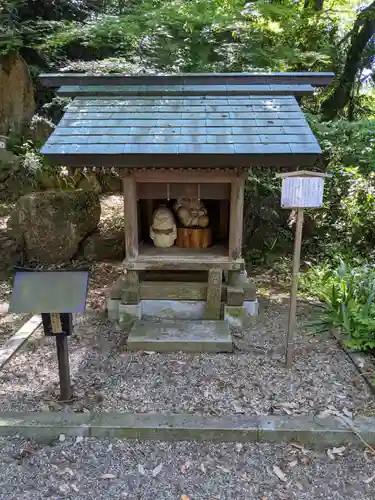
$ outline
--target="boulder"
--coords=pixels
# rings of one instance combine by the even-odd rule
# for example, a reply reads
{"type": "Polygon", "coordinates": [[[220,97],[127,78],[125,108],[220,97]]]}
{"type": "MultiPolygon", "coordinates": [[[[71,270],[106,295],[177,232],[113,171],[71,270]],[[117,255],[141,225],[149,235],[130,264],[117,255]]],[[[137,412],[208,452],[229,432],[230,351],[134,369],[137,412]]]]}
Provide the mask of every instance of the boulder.
{"type": "Polygon", "coordinates": [[[114,230],[108,232],[99,227],[96,231],[87,238],[82,245],[83,249],[83,255],[85,259],[94,261],[113,260],[121,260],[125,258],[124,235],[124,231],[114,230]]]}
{"type": "Polygon", "coordinates": [[[0,148],[0,201],[16,201],[20,196],[33,190],[33,179],[31,174],[25,169],[21,163],[21,158],[15,155],[11,152],[0,148]]]}
{"type": "Polygon", "coordinates": [[[32,260],[42,264],[49,264],[67,261],[73,258],[77,253],[81,243],[85,237],[96,229],[99,223],[101,210],[99,197],[93,191],[50,191],[34,193],[20,197],[8,221],[8,229],[12,237],[23,250],[27,260],[32,260]]]}
{"type": "Polygon", "coordinates": [[[27,65],[20,55],[11,54],[13,55],[4,55],[0,56],[0,135],[8,135],[10,131],[17,133],[22,132],[23,126],[30,121],[35,111],[34,89],[27,65]]]}

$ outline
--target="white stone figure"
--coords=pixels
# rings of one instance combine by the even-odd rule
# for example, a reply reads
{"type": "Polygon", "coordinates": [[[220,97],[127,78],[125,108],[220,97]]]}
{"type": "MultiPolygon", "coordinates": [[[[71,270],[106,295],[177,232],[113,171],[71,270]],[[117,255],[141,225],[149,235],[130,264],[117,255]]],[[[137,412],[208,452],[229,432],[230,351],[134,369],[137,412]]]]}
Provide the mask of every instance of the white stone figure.
{"type": "Polygon", "coordinates": [[[198,226],[203,228],[207,227],[209,223],[209,219],[207,215],[207,211],[203,203],[196,197],[179,197],[174,205],[174,209],[181,223],[185,227],[189,227],[198,226]]]}
{"type": "Polygon", "coordinates": [[[173,246],[175,241],[177,237],[177,230],[174,216],[171,210],[164,206],[161,206],[155,210],[153,214],[152,224],[150,227],[150,236],[154,243],[155,247],[160,248],[168,248],[173,246]]]}

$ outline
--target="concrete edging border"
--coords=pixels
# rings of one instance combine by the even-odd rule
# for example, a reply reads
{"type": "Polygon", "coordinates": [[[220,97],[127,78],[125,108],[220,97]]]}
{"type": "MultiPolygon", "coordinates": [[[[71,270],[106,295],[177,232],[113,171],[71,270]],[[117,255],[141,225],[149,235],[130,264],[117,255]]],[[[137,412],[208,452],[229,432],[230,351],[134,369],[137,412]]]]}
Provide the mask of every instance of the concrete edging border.
{"type": "Polygon", "coordinates": [[[63,412],[40,413],[36,412],[19,413],[15,412],[0,413],[0,436],[20,435],[41,442],[47,442],[57,438],[62,434],[69,436],[177,441],[188,440],[225,442],[230,441],[279,443],[293,441],[316,448],[323,448],[351,443],[357,446],[363,444],[358,434],[370,445],[375,445],[375,418],[365,417],[358,417],[347,425],[334,417],[321,418],[314,416],[247,416],[243,415],[233,416],[214,417],[183,414],[171,414],[89,413],[78,414],[63,412]]]}
{"type": "Polygon", "coordinates": [[[28,339],[37,329],[41,325],[42,321],[40,315],[34,315],[27,321],[23,325],[15,334],[8,339],[0,349],[0,370],[4,367],[28,339]]]}

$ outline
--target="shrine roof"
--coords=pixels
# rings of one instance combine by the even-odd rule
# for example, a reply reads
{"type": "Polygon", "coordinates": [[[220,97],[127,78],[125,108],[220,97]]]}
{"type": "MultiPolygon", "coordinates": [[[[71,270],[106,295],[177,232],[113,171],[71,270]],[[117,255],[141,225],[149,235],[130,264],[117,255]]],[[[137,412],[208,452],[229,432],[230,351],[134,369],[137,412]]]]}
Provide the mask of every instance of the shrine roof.
{"type": "MultiPolygon", "coordinates": [[[[181,84],[176,83],[175,76],[169,81],[164,77],[155,77],[152,84],[120,75],[109,84],[106,79],[104,85],[87,75],[90,85],[85,85],[83,76],[70,75],[58,92],[62,95],[76,96],[67,109],[62,119],[41,151],[52,163],[73,166],[98,167],[102,166],[125,167],[229,167],[313,165],[321,152],[319,145],[310,129],[295,97],[313,93],[313,85],[327,85],[328,74],[303,74],[302,80],[289,74],[280,74],[267,84],[260,74],[262,84],[256,79],[244,80],[244,74],[219,75],[219,80],[209,79],[214,75],[190,75],[191,81],[183,80],[181,84]],[[198,77],[202,78],[202,83],[195,82],[198,77]],[[311,76],[310,85],[306,75],[311,76]]],[[[51,75],[53,85],[59,85],[65,76],[51,75]]],[[[41,78],[48,83],[48,75],[41,78]]]]}

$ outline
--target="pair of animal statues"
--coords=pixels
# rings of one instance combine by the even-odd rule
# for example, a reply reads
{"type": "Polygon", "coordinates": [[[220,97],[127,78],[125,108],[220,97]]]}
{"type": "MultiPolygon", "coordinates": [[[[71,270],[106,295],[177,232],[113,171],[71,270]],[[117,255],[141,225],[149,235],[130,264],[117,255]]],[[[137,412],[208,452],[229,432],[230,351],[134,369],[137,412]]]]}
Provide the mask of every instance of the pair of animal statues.
{"type": "MultiPolygon", "coordinates": [[[[162,248],[167,248],[173,246],[177,236],[177,229],[175,217],[172,211],[165,206],[160,206],[153,212],[152,224],[150,227],[150,236],[154,243],[155,247],[162,248]]],[[[175,203],[173,209],[183,227],[199,227],[204,228],[208,226],[209,220],[205,206],[198,198],[194,197],[190,198],[186,197],[179,197],[175,203]]]]}

